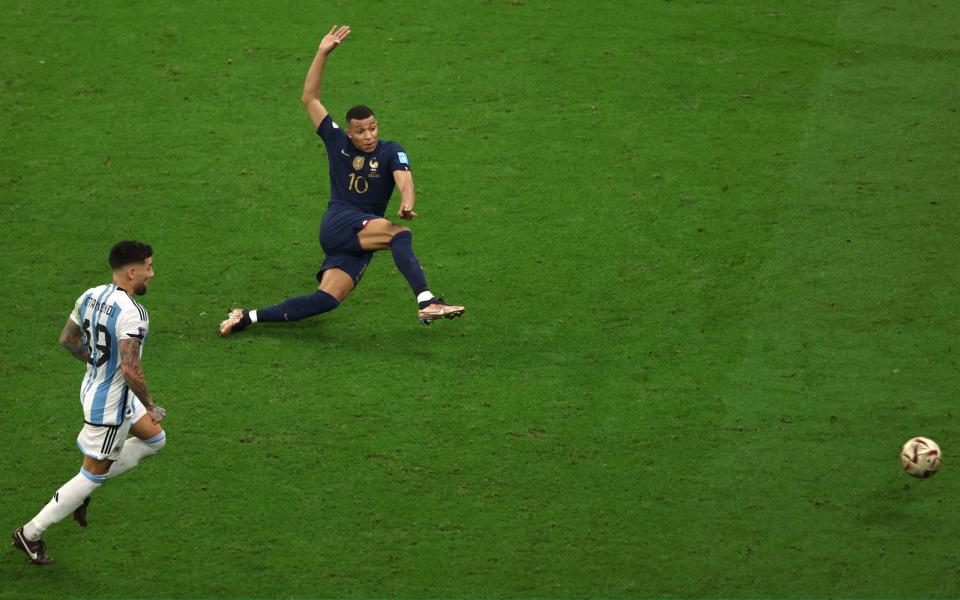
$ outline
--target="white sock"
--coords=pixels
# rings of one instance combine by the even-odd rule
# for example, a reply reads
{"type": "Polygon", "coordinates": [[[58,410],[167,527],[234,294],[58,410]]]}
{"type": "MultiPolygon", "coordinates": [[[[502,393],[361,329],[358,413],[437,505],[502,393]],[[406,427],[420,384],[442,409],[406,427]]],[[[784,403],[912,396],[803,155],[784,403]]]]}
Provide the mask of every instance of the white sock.
{"type": "Polygon", "coordinates": [[[434,298],[434,296],[429,290],[420,293],[417,297],[417,303],[428,301],[434,298]]]}
{"type": "Polygon", "coordinates": [[[85,469],[81,469],[80,473],[64,484],[54,495],[50,501],[31,521],[24,526],[24,536],[31,541],[37,541],[49,527],[65,518],[81,505],[85,499],[93,493],[105,480],[105,476],[92,474],[85,469]]]}
{"type": "Polygon", "coordinates": [[[135,437],[130,437],[126,441],[118,459],[112,464],[105,478],[112,479],[134,467],[144,458],[151,456],[159,452],[165,445],[165,432],[162,432],[155,437],[145,441],[135,437]]]}
{"type": "Polygon", "coordinates": [[[248,312],[248,315],[252,323],[256,323],[257,321],[257,310],[252,310],[248,312]]]}

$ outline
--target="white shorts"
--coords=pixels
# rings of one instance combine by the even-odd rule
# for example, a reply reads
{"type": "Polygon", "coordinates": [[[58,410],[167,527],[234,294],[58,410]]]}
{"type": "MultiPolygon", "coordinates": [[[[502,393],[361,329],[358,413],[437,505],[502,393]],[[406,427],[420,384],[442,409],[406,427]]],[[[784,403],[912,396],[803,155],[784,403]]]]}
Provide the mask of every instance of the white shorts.
{"type": "Polygon", "coordinates": [[[86,423],[77,438],[77,445],[83,454],[97,460],[117,460],[123,447],[131,426],[147,414],[145,407],[135,398],[128,408],[122,423],[118,425],[108,426],[98,426],[86,423]]]}

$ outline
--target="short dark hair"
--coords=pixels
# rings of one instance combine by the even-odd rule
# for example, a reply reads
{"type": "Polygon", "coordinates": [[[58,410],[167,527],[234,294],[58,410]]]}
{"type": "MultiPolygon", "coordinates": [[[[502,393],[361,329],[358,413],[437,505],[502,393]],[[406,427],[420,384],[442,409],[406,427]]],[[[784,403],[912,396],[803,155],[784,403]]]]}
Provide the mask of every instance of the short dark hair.
{"type": "Polygon", "coordinates": [[[113,270],[119,269],[132,264],[145,262],[147,258],[151,257],[153,252],[151,246],[140,242],[128,240],[124,240],[117,243],[111,248],[109,256],[109,264],[113,270]]]}
{"type": "Polygon", "coordinates": [[[363,120],[373,116],[375,116],[371,108],[364,105],[358,105],[349,109],[346,114],[346,119],[348,123],[352,120],[363,120]]]}

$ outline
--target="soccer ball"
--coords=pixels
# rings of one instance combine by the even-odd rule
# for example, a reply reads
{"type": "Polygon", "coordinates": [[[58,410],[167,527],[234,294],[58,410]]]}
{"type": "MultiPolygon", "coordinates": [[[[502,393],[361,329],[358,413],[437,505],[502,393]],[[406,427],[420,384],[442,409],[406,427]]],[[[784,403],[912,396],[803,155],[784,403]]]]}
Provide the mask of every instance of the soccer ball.
{"type": "Polygon", "coordinates": [[[927,478],[935,474],[941,466],[942,454],[937,443],[929,438],[921,437],[916,437],[907,441],[902,448],[900,458],[903,468],[909,475],[919,478],[927,478]]]}

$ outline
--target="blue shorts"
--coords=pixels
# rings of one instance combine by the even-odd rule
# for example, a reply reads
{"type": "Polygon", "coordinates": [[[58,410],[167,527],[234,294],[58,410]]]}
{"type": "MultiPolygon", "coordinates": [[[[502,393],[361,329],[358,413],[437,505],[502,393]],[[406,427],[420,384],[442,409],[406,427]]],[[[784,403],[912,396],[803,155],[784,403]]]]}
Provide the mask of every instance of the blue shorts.
{"type": "Polygon", "coordinates": [[[373,252],[362,251],[357,234],[370,220],[383,218],[375,214],[343,208],[329,209],[324,215],[319,233],[320,243],[325,255],[325,259],[316,277],[320,281],[325,270],[333,268],[341,269],[351,277],[355,285],[359,283],[365,269],[372,258],[373,252]]]}

